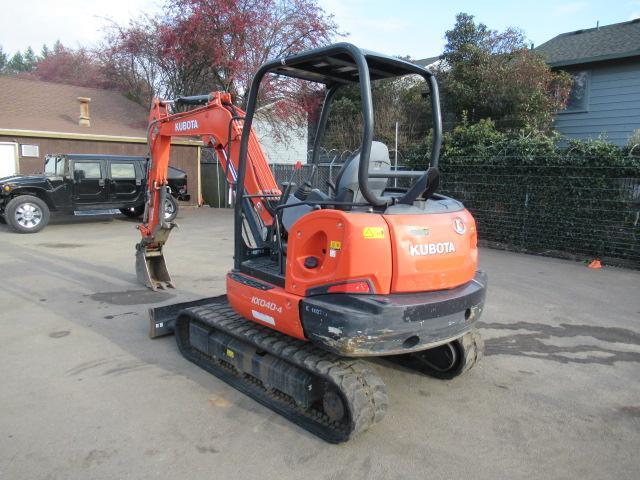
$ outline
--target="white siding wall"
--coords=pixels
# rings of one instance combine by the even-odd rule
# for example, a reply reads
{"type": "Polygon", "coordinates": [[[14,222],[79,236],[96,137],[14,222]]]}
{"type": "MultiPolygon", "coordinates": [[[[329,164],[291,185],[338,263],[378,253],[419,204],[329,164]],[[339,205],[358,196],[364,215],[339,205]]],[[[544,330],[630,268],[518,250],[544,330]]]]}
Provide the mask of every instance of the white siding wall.
{"type": "Polygon", "coordinates": [[[307,137],[308,135],[306,126],[294,128],[288,131],[286,141],[278,141],[272,133],[272,128],[267,122],[256,119],[253,123],[253,127],[259,139],[265,153],[270,163],[288,163],[293,164],[299,161],[306,164],[307,154],[307,137]]]}

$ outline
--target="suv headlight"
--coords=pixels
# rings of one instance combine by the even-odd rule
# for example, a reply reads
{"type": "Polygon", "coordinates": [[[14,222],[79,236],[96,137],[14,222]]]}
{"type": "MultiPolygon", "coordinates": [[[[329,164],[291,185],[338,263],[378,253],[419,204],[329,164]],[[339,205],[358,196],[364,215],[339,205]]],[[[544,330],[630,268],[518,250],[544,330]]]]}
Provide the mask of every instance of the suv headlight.
{"type": "Polygon", "coordinates": [[[5,193],[9,193],[13,188],[14,187],[10,184],[5,184],[0,186],[0,192],[5,193]]]}

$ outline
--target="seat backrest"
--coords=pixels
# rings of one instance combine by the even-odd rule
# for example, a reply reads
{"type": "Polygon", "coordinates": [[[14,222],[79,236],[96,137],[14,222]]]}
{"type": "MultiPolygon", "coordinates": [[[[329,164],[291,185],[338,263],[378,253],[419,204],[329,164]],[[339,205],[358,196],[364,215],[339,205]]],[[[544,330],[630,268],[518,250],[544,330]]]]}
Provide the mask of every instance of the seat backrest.
{"type": "MultiPolygon", "coordinates": [[[[335,199],[339,201],[359,203],[365,201],[360,191],[358,180],[358,174],[360,159],[360,151],[358,150],[349,156],[341,168],[336,178],[336,194],[335,199]]],[[[369,164],[369,172],[384,172],[389,171],[391,167],[388,148],[383,142],[373,141],[371,146],[371,150],[369,164]]],[[[368,181],[369,188],[376,196],[381,196],[382,192],[386,187],[388,180],[387,178],[370,178],[368,181]]]]}

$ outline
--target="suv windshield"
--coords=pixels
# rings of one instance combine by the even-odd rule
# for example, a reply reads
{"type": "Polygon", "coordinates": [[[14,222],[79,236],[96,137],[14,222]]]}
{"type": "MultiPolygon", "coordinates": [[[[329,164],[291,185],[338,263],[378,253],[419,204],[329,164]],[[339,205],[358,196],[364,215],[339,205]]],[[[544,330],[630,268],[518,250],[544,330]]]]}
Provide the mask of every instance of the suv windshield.
{"type": "Polygon", "coordinates": [[[47,157],[45,160],[45,165],[44,172],[46,176],[64,176],[64,164],[65,166],[64,158],[58,157],[47,157]]]}

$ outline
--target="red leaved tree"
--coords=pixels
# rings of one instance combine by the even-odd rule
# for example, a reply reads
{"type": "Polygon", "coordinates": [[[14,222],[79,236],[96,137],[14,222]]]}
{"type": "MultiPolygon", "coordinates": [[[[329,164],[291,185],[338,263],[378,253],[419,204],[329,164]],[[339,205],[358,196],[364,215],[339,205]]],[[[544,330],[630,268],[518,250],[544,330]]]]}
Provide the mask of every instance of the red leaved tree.
{"type": "Polygon", "coordinates": [[[112,89],[120,87],[105,75],[101,63],[94,52],[81,48],[76,50],[65,47],[57,41],[52,51],[48,51],[34,63],[34,68],[29,72],[22,73],[17,76],[52,82],[79,86],[112,89]]]}
{"type": "MultiPolygon", "coordinates": [[[[244,105],[253,75],[260,65],[268,60],[327,44],[338,34],[337,25],[318,5],[317,0],[168,0],[162,16],[137,18],[126,26],[115,26],[111,28],[103,48],[103,57],[111,76],[118,82],[128,79],[137,85],[148,84],[149,91],[136,93],[142,103],[147,103],[151,94],[170,98],[180,95],[190,95],[219,90],[230,91],[239,105],[244,105]]],[[[261,103],[268,106],[264,111],[291,116],[293,111],[309,108],[308,92],[297,82],[270,79],[263,84],[261,103]]]]}

